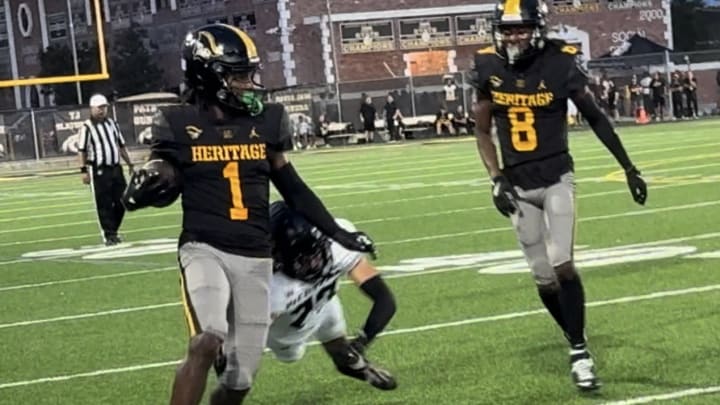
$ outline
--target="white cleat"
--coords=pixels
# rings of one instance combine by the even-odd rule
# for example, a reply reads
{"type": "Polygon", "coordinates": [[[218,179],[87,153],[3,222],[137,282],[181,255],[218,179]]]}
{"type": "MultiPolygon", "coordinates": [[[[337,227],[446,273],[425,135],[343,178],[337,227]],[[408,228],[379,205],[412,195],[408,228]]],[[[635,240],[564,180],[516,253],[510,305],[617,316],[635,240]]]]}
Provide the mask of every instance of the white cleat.
{"type": "Polygon", "coordinates": [[[602,385],[595,372],[594,362],[590,356],[589,353],[585,352],[585,356],[581,356],[575,355],[571,361],[571,374],[574,382],[578,389],[582,391],[593,391],[599,389],[602,385]]]}

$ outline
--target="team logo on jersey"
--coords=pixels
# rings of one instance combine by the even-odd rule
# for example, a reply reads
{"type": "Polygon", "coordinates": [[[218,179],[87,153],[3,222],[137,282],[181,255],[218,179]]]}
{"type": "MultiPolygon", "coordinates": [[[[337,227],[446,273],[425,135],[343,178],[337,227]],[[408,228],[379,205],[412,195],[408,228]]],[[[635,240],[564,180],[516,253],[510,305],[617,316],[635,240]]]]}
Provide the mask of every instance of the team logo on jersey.
{"type": "Polygon", "coordinates": [[[260,134],[257,133],[255,127],[252,127],[251,131],[249,135],[250,138],[260,138],[260,134]]]}
{"type": "Polygon", "coordinates": [[[492,86],[496,88],[500,87],[503,83],[502,79],[501,79],[497,76],[494,75],[490,76],[489,80],[492,86]]]}
{"type": "Polygon", "coordinates": [[[233,136],[234,135],[232,130],[230,129],[226,129],[224,130],[223,131],[223,138],[226,139],[231,139],[233,136]]]}
{"type": "Polygon", "coordinates": [[[186,132],[190,139],[194,140],[198,139],[201,134],[202,134],[203,130],[195,126],[191,125],[185,127],[186,132]]]}
{"type": "Polygon", "coordinates": [[[576,55],[578,52],[578,51],[577,47],[570,45],[566,45],[561,48],[561,52],[572,55],[576,55]]]}
{"type": "Polygon", "coordinates": [[[547,88],[544,81],[545,80],[541,80],[539,85],[537,89],[540,90],[547,90],[547,88]]]}

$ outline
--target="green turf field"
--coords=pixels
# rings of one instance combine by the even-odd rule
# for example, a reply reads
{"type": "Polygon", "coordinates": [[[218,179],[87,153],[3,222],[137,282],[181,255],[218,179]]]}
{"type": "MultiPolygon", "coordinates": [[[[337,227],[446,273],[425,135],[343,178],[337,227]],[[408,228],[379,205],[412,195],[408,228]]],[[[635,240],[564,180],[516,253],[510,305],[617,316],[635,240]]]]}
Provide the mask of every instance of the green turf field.
{"type": "MultiPolygon", "coordinates": [[[[376,265],[383,269],[400,307],[387,332],[370,350],[369,357],[395,373],[400,385],[395,392],[382,392],[339,375],[318,347],[311,347],[301,362],[287,366],[266,355],[249,404],[596,404],[626,400],[626,404],[660,400],[668,393],[672,404],[720,404],[720,140],[717,120],[622,129],[626,149],[649,181],[649,199],[645,208],[634,204],[615,161],[588,131],[571,134],[577,171],[579,214],[576,260],[583,275],[588,303],[588,334],[604,386],[598,395],[581,396],[570,382],[566,348],[550,317],[544,313],[509,226],[492,205],[488,181],[471,140],[430,144],[393,145],[295,154],[291,159],[335,214],[351,220],[378,242],[380,252],[376,265]]],[[[128,243],[108,249],[101,245],[89,189],[75,176],[0,181],[0,405],[43,404],[123,404],[144,405],[167,404],[176,361],[184,355],[186,339],[174,250],[180,220],[179,205],[127,214],[121,232],[128,243]]],[[[340,293],[352,332],[363,323],[369,304],[356,288],[344,284],[340,293]]]]}

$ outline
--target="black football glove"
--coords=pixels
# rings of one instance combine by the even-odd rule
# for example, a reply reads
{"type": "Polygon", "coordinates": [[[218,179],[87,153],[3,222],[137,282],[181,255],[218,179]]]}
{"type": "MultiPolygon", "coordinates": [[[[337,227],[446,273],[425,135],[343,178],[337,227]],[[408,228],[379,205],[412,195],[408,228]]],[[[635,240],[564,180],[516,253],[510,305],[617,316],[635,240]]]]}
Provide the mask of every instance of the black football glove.
{"type": "Polygon", "coordinates": [[[500,175],[493,178],[492,181],[492,189],[493,201],[498,211],[504,216],[508,217],[516,212],[518,196],[512,185],[505,176],[500,175]]]}
{"type": "Polygon", "coordinates": [[[645,181],[642,177],[640,171],[634,166],[630,167],[626,172],[627,183],[633,198],[635,202],[643,206],[647,198],[647,186],[645,181]]]}
{"type": "Polygon", "coordinates": [[[347,249],[360,252],[367,253],[374,259],[376,258],[376,251],[374,243],[370,237],[363,232],[349,232],[343,229],[342,229],[331,236],[331,238],[347,249]]]}
{"type": "Polygon", "coordinates": [[[151,206],[160,208],[165,207],[173,203],[178,197],[180,193],[180,189],[174,180],[163,174],[158,166],[161,165],[160,160],[151,160],[143,165],[140,169],[134,171],[123,194],[122,202],[128,211],[132,211],[151,206]]]}

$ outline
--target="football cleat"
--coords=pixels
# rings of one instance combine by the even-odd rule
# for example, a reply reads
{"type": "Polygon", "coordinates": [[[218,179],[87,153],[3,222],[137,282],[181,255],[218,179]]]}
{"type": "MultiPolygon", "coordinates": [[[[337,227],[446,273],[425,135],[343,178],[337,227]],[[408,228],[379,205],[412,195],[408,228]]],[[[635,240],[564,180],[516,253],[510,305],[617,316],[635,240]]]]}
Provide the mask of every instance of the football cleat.
{"type": "Polygon", "coordinates": [[[364,381],[376,388],[383,390],[392,390],[397,387],[397,383],[393,376],[387,371],[376,367],[368,362],[365,357],[352,348],[347,354],[347,361],[345,365],[337,367],[338,371],[347,376],[364,381]]]}
{"type": "Polygon", "coordinates": [[[583,350],[582,352],[571,354],[571,375],[574,383],[579,390],[584,391],[593,391],[599,389],[602,385],[595,372],[594,362],[589,352],[583,350]]]}
{"type": "Polygon", "coordinates": [[[365,374],[366,380],[369,384],[376,388],[383,390],[393,390],[397,387],[397,383],[393,376],[387,371],[376,367],[371,364],[365,369],[365,374]]]}

